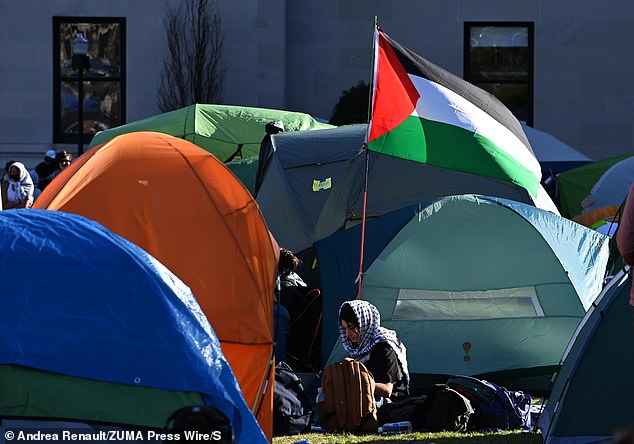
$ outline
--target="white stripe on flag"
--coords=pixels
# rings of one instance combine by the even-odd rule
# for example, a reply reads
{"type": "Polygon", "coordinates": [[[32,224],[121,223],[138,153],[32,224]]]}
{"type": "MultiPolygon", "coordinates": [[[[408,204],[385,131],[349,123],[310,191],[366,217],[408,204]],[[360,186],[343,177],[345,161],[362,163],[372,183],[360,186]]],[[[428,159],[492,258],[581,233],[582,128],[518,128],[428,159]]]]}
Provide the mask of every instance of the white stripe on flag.
{"type": "Polygon", "coordinates": [[[480,135],[490,140],[536,175],[537,180],[541,181],[541,168],[537,159],[511,131],[481,109],[452,91],[438,84],[417,76],[409,75],[420,96],[412,116],[416,116],[433,121],[449,124],[480,135]]]}
{"type": "MultiPolygon", "coordinates": [[[[373,76],[372,85],[377,85],[379,64],[379,43],[380,43],[378,31],[375,28],[373,40],[374,38],[373,47],[374,54],[373,63],[373,76]]],[[[371,132],[372,126],[372,119],[370,119],[366,133],[365,142],[368,143],[371,132]]],[[[371,108],[372,115],[374,112],[374,103],[376,96],[376,88],[372,89],[371,105],[372,109],[371,108]]]]}

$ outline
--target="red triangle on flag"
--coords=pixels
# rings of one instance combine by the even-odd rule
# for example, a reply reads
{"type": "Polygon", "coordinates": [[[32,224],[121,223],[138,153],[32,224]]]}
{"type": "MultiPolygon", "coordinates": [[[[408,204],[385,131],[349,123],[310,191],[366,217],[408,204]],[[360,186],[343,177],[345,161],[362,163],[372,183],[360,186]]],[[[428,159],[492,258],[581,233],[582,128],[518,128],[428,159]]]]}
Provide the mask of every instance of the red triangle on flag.
{"type": "Polygon", "coordinates": [[[373,141],[395,128],[408,118],[414,110],[418,99],[420,96],[394,51],[382,32],[378,31],[378,49],[377,60],[375,64],[375,82],[373,98],[371,129],[368,141],[373,141]]]}

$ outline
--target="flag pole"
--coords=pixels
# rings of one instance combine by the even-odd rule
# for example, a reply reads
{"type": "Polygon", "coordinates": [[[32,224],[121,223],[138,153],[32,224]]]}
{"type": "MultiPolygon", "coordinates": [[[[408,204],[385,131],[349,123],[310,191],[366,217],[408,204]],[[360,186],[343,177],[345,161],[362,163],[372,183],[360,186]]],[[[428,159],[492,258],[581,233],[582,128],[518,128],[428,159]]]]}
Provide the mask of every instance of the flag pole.
{"type": "Polygon", "coordinates": [[[378,27],[378,20],[377,16],[374,16],[374,21],[373,46],[371,68],[371,77],[369,91],[367,118],[368,126],[367,124],[366,136],[364,144],[365,157],[364,178],[363,201],[361,236],[359,271],[357,279],[358,283],[358,290],[357,299],[361,299],[363,275],[363,266],[365,235],[365,229],[367,205],[368,176],[369,174],[369,152],[367,148],[367,144],[371,119],[372,102],[375,70],[374,70],[376,46],[376,38],[375,38],[378,27]]]}

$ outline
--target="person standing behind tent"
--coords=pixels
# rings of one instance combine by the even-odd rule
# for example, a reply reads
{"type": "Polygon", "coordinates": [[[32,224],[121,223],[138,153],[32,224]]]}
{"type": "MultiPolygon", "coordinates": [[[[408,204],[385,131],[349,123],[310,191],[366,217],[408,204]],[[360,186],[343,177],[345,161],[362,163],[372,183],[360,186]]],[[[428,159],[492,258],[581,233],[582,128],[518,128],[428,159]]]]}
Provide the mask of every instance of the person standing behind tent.
{"type": "Polygon", "coordinates": [[[38,175],[38,182],[37,189],[43,190],[50,183],[51,179],[51,175],[58,169],[58,165],[56,161],[56,154],[55,150],[46,150],[44,160],[36,165],[35,170],[38,175]]]}
{"type": "Polygon", "coordinates": [[[280,304],[287,309],[290,316],[290,326],[289,339],[287,343],[287,352],[288,362],[295,371],[314,371],[319,365],[320,355],[314,345],[320,343],[320,316],[321,312],[320,293],[318,289],[311,290],[301,277],[296,273],[302,261],[291,251],[285,248],[281,248],[278,266],[278,272],[281,280],[280,297],[280,304]]]}
{"type": "Polygon", "coordinates": [[[51,181],[72,163],[73,157],[71,153],[67,151],[59,151],[56,156],[56,161],[58,169],[52,173],[50,177],[51,181]]]}
{"type": "Polygon", "coordinates": [[[298,310],[297,305],[301,305],[302,296],[308,291],[308,286],[296,272],[301,263],[300,259],[291,251],[285,248],[281,248],[278,266],[278,271],[281,281],[281,290],[280,303],[288,309],[292,317],[298,310]]]}
{"type": "Polygon", "coordinates": [[[339,311],[339,331],[343,346],[349,356],[358,361],[363,363],[372,374],[375,380],[375,396],[378,408],[384,403],[401,400],[409,396],[409,377],[405,345],[397,337],[396,332],[380,326],[380,313],[374,305],[366,301],[360,300],[351,300],[343,303],[339,311]]]}
{"type": "Polygon", "coordinates": [[[3,209],[23,208],[30,208],[34,200],[34,184],[25,166],[20,162],[13,162],[10,166],[2,182],[2,186],[1,190],[2,196],[2,205],[3,209]]]}
{"type": "MultiPolygon", "coordinates": [[[[630,187],[625,203],[622,216],[618,228],[616,236],[617,244],[617,248],[623,257],[625,264],[630,265],[630,267],[634,266],[634,182],[630,187]]],[[[632,325],[634,329],[634,286],[633,286],[630,293],[630,304],[633,308],[632,315],[632,325]]]]}

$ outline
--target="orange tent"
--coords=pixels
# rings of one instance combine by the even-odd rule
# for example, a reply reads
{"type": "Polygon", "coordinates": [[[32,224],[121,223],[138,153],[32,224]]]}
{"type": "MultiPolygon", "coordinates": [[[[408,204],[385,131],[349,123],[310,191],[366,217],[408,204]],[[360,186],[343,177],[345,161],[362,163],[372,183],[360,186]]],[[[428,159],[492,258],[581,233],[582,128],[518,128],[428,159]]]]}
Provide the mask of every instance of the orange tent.
{"type": "Polygon", "coordinates": [[[189,142],[169,135],[151,132],[139,132],[121,135],[85,153],[58,176],[37,199],[35,207],[58,210],[82,215],[98,222],[152,254],[190,287],[214,329],[244,395],[268,438],[272,437],[272,386],[263,394],[273,371],[271,364],[273,341],[273,296],[279,249],[269,232],[255,200],[241,182],[213,155],[189,142]]]}

